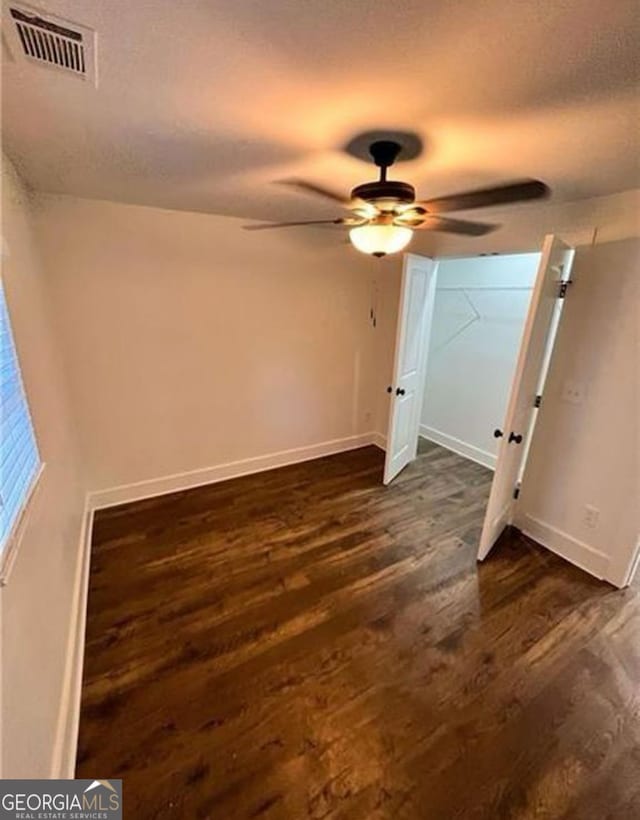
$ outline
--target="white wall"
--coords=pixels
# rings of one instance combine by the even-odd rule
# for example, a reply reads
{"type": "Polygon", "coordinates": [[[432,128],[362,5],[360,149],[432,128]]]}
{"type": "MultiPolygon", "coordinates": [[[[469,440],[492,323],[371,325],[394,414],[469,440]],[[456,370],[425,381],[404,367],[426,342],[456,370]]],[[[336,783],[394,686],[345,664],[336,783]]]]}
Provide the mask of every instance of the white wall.
{"type": "Polygon", "coordinates": [[[342,233],[322,230],[243,232],[241,219],[44,195],[38,197],[38,233],[52,288],[91,490],[101,490],[139,482],[157,482],[158,478],[199,471],[202,481],[211,478],[210,467],[338,441],[337,447],[345,447],[373,429],[372,389],[371,260],[341,243],[342,233]]]}
{"type": "Polygon", "coordinates": [[[420,432],[425,437],[490,467],[494,467],[498,440],[492,435],[495,428],[501,428],[524,322],[540,254],[527,254],[442,260],[439,264],[420,432]]]}
{"type": "Polygon", "coordinates": [[[56,740],[64,729],[63,682],[69,634],[74,615],[72,606],[81,532],[83,497],[72,419],[66,397],[64,374],[50,322],[49,300],[32,232],[29,197],[7,159],[2,163],[2,276],[26,391],[41,454],[46,465],[41,482],[27,514],[26,525],[7,584],[0,589],[1,634],[2,746],[2,777],[48,777],[53,771],[56,740]]]}
{"type": "Polygon", "coordinates": [[[621,586],[625,581],[625,572],[640,534],[640,239],[630,239],[577,249],[569,292],[565,305],[518,508],[518,524],[529,533],[573,561],[621,586]],[[567,382],[582,387],[585,397],[581,404],[572,404],[562,397],[567,382]],[[592,529],[584,522],[585,504],[600,510],[598,526],[592,529]]]}

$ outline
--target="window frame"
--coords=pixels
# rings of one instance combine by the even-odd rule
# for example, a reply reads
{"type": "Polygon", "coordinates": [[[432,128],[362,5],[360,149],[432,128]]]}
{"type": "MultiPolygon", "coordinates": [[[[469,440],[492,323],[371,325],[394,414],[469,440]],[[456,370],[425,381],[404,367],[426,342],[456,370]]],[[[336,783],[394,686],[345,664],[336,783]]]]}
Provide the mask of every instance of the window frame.
{"type": "MultiPolygon", "coordinates": [[[[33,475],[9,530],[0,544],[0,588],[6,586],[13,567],[42,483],[41,479],[47,463],[42,459],[40,443],[37,430],[33,418],[25,384],[14,332],[6,290],[4,283],[4,278],[0,273],[0,297],[4,302],[4,306],[8,319],[8,328],[15,357],[18,375],[37,455],[37,467],[33,475]]],[[[2,257],[3,261],[7,257],[3,251],[2,257]]],[[[0,428],[2,423],[0,416],[0,428]]],[[[3,240],[3,250],[5,245],[3,240]]]]}
{"type": "Polygon", "coordinates": [[[31,514],[41,486],[41,480],[46,464],[40,459],[38,469],[34,475],[19,511],[5,539],[0,552],[0,588],[6,586],[10,575],[31,514]]]}

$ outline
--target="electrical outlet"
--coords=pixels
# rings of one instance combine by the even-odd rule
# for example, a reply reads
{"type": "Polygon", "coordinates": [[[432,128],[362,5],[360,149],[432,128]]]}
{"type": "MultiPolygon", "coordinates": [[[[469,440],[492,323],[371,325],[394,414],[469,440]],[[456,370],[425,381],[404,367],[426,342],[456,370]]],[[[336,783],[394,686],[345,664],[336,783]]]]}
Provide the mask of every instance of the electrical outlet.
{"type": "Polygon", "coordinates": [[[588,528],[594,528],[598,525],[600,510],[590,505],[585,505],[583,513],[583,522],[588,528]]]}
{"type": "Polygon", "coordinates": [[[583,383],[570,380],[566,380],[563,386],[562,393],[562,399],[567,402],[578,405],[583,403],[586,397],[586,385],[583,383]]]}

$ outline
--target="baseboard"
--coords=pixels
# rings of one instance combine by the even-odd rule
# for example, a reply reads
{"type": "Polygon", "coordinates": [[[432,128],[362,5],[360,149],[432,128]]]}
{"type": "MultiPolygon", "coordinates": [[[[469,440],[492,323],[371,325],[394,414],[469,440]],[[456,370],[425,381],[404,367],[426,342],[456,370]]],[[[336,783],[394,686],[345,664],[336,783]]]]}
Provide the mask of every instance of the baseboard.
{"type": "Polygon", "coordinates": [[[480,464],[490,469],[495,470],[496,456],[475,446],[421,423],[419,430],[420,435],[429,440],[480,464]]]}
{"type": "Polygon", "coordinates": [[[378,447],[378,448],[386,452],[386,436],[379,432],[374,432],[371,434],[372,438],[371,443],[378,447]]]}
{"type": "Polygon", "coordinates": [[[610,560],[607,555],[553,526],[526,513],[517,516],[515,524],[522,532],[553,552],[564,558],[576,566],[597,578],[608,580],[608,573],[610,560]]]}
{"type": "Polygon", "coordinates": [[[201,486],[310,460],[378,443],[374,437],[380,434],[368,433],[332,440],[309,446],[287,450],[162,477],[90,492],[89,503],[91,509],[96,510],[201,486]]]}
{"type": "Polygon", "coordinates": [[[62,692],[58,715],[50,775],[54,779],[73,779],[75,775],[84,654],[86,617],[93,515],[87,496],[85,503],[76,561],[70,618],[65,660],[62,692]]]}

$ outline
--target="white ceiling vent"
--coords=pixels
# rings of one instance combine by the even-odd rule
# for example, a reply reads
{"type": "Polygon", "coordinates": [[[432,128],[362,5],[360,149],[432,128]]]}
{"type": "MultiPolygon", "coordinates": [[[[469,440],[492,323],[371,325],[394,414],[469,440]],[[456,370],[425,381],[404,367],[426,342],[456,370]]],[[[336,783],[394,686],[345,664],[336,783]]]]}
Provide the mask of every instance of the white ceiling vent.
{"type": "Polygon", "coordinates": [[[40,64],[67,72],[97,85],[96,56],[96,33],[91,29],[44,12],[21,4],[5,3],[5,17],[9,17],[11,22],[6,28],[12,53],[17,60],[23,57],[40,64]]]}

